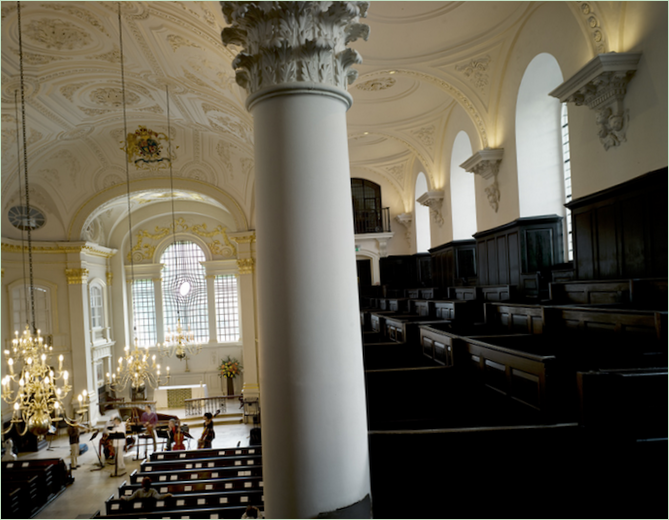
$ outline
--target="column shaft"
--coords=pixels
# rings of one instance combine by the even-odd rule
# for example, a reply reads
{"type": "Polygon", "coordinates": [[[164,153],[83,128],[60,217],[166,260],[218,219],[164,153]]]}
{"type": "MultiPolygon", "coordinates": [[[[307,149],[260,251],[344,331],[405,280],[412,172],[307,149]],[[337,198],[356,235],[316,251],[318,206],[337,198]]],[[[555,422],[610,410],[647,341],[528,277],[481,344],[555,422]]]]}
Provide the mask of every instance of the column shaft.
{"type": "Polygon", "coordinates": [[[257,100],[252,109],[255,124],[259,326],[265,496],[268,518],[309,518],[359,503],[370,493],[367,441],[366,405],[359,315],[345,113],[348,107],[343,96],[338,99],[305,91],[257,100]]]}

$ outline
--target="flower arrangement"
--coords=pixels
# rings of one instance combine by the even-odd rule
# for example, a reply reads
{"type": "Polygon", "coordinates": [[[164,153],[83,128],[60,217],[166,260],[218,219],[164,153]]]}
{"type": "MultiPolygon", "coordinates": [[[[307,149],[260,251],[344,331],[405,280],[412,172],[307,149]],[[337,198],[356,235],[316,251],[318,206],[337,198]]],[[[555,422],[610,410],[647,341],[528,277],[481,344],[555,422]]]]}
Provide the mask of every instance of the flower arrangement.
{"type": "Polygon", "coordinates": [[[221,377],[229,378],[233,378],[241,374],[243,368],[240,362],[228,356],[226,360],[222,360],[220,366],[218,367],[219,373],[221,377]]]}

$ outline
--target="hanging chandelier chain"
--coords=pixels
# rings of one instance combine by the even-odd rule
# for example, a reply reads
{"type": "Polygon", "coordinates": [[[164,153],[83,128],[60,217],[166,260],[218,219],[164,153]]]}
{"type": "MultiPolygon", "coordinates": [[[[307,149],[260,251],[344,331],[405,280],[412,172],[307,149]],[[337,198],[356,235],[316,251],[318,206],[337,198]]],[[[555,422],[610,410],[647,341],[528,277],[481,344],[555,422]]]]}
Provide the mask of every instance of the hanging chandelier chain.
{"type": "MultiPolygon", "coordinates": [[[[19,93],[17,89],[14,92],[15,117],[16,127],[16,142],[18,165],[17,164],[18,178],[19,207],[24,208],[23,197],[21,187],[22,183],[21,168],[21,149],[19,136],[20,134],[18,109],[19,105],[18,97],[19,93]]],[[[26,258],[24,230],[24,226],[20,225],[21,237],[22,265],[23,272],[24,290],[26,324],[29,323],[28,315],[29,301],[29,296],[28,279],[26,273],[26,258]]]]}
{"type": "MultiPolygon", "coordinates": [[[[166,83],[167,120],[168,150],[168,161],[170,174],[171,204],[172,224],[173,242],[175,254],[176,272],[180,273],[179,264],[179,252],[177,244],[176,233],[175,201],[174,184],[173,178],[172,155],[171,130],[170,108],[169,87],[166,83]]],[[[180,300],[177,296],[176,301],[176,309],[177,319],[180,319],[180,300]]]]}
{"type": "Polygon", "coordinates": [[[131,271],[131,287],[130,291],[132,296],[134,277],[134,263],[133,252],[132,229],[131,206],[131,199],[130,182],[128,149],[127,140],[127,126],[126,101],[124,63],[123,38],[121,8],[121,2],[118,2],[119,41],[121,69],[121,83],[122,105],[124,132],[124,144],[126,157],[125,164],[127,191],[128,222],[129,234],[129,244],[131,271]]]}
{"type": "Polygon", "coordinates": [[[28,224],[26,226],[28,242],[29,278],[30,305],[33,333],[37,331],[35,320],[35,309],[33,283],[33,271],[31,230],[30,219],[31,210],[29,192],[28,169],[26,127],[25,104],[24,72],[21,21],[21,13],[20,2],[17,2],[17,9],[18,27],[20,78],[21,105],[22,127],[23,155],[24,168],[25,200],[26,216],[28,224]]]}

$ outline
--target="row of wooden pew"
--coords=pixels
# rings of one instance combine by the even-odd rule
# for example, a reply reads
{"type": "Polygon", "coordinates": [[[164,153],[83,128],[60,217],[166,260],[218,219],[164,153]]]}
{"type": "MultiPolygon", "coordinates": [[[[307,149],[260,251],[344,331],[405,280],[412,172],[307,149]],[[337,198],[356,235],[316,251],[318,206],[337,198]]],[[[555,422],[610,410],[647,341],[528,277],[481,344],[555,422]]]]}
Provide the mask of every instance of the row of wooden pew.
{"type": "Polygon", "coordinates": [[[56,458],[45,459],[6,461],[2,461],[2,518],[31,518],[62,493],[73,480],[70,470],[62,459],[56,458]]]}
{"type": "Polygon", "coordinates": [[[122,483],[118,490],[118,498],[113,495],[105,501],[105,515],[99,513],[93,518],[240,518],[249,504],[263,510],[262,446],[245,447],[155,452],[142,462],[139,469],[132,472],[129,480],[122,483]],[[161,494],[173,495],[160,500],[148,499],[123,500],[140,488],[143,477],[151,477],[153,487],[161,494]]]}
{"type": "Polygon", "coordinates": [[[390,298],[378,299],[371,308],[361,308],[369,429],[370,458],[375,516],[390,518],[441,518],[455,510],[461,518],[539,517],[663,517],[666,513],[667,407],[666,279],[551,284],[551,300],[536,304],[513,300],[512,286],[453,288],[450,299],[390,298]]]}

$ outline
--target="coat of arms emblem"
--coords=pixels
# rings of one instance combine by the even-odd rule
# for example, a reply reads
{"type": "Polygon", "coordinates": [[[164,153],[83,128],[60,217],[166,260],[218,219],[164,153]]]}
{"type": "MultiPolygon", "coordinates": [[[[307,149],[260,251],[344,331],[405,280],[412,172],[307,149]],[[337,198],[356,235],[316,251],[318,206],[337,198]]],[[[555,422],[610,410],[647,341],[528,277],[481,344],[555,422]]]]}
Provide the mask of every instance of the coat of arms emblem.
{"type": "Polygon", "coordinates": [[[163,155],[163,142],[169,143],[169,137],[164,133],[155,131],[148,129],[144,126],[139,126],[137,130],[133,133],[129,133],[127,137],[127,150],[128,162],[133,162],[139,169],[149,169],[165,167],[169,164],[170,158],[163,155]]]}

